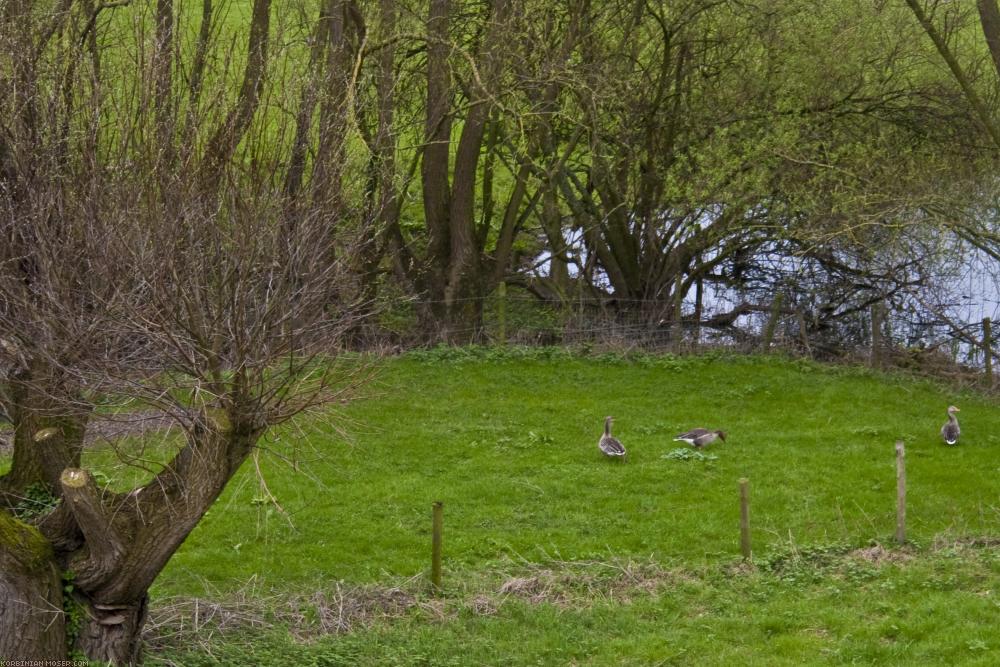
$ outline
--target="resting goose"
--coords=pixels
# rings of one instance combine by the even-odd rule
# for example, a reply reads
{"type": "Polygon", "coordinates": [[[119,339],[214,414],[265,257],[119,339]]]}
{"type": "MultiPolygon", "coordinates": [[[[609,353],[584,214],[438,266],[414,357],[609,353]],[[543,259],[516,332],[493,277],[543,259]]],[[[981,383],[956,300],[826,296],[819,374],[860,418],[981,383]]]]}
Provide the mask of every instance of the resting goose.
{"type": "Polygon", "coordinates": [[[957,444],[960,436],[960,429],[958,421],[953,413],[961,411],[956,406],[949,406],[947,410],[949,420],[944,425],[941,430],[941,434],[946,444],[951,445],[957,444]]]}
{"type": "Polygon", "coordinates": [[[702,428],[696,428],[674,437],[674,441],[683,441],[697,448],[700,448],[714,441],[718,438],[725,442],[726,438],[726,433],[721,430],[709,430],[702,428]]]}
{"type": "Polygon", "coordinates": [[[624,457],[626,454],[626,450],[620,441],[611,436],[611,426],[613,419],[610,415],[605,420],[605,427],[603,436],[599,440],[598,446],[600,450],[605,456],[612,457],[624,457]]]}

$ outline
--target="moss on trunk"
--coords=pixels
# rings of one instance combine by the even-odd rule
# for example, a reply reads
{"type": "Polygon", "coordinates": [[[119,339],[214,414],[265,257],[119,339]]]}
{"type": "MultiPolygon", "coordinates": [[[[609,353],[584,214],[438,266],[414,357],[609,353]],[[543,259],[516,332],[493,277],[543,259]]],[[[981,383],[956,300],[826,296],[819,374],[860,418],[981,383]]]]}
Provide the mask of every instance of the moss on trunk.
{"type": "Polygon", "coordinates": [[[50,544],[37,529],[0,510],[0,657],[37,660],[55,660],[65,658],[67,650],[60,575],[50,544]]]}
{"type": "Polygon", "coordinates": [[[34,574],[47,567],[53,562],[53,551],[51,545],[36,528],[19,520],[6,512],[0,510],[0,549],[4,550],[7,556],[17,564],[19,570],[27,574],[34,574]]]}

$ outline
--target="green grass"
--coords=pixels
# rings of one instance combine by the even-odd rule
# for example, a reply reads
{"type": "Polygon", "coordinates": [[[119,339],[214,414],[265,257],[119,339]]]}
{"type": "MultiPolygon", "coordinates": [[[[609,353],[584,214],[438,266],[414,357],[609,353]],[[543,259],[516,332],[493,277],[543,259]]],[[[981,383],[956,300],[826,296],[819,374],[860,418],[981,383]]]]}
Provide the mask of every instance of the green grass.
{"type": "Polygon", "coordinates": [[[426,569],[432,501],[445,502],[447,567],[487,567],[496,559],[593,559],[613,555],[679,559],[693,565],[717,562],[738,553],[738,478],[750,478],[755,552],[796,545],[840,543],[858,545],[892,538],[895,516],[894,440],[906,440],[909,484],[909,536],[922,545],[940,536],[994,534],[1000,517],[1000,491],[997,484],[1000,419],[986,399],[952,394],[929,383],[803,363],[756,359],[645,359],[632,363],[597,359],[491,359],[480,359],[432,355],[387,361],[371,397],[343,409],[353,440],[344,441],[322,422],[280,432],[269,446],[286,453],[294,446],[301,474],[270,456],[260,458],[264,477],[292,525],[263,498],[253,467],[249,464],[171,562],[157,589],[162,595],[234,588],[250,578],[295,586],[322,576],[363,583],[418,574],[426,569]],[[664,459],[676,446],[671,436],[695,425],[728,429],[729,441],[711,446],[716,461],[664,459]],[[615,415],[615,431],[630,451],[626,464],[602,459],[596,447],[605,414],[615,415]],[[962,407],[963,445],[947,449],[937,435],[948,403],[962,407]]]}
{"type": "Polygon", "coordinates": [[[755,568],[717,565],[694,570],[618,562],[562,564],[555,570],[528,570],[542,584],[517,592],[502,592],[501,579],[491,580],[469,573],[442,598],[414,598],[411,607],[387,620],[375,620],[341,636],[321,635],[301,642],[304,624],[230,635],[228,641],[212,643],[211,655],[199,648],[160,653],[158,663],[189,666],[260,664],[287,665],[636,665],[968,664],[993,665],[1000,656],[1000,644],[994,631],[1000,615],[995,586],[1000,574],[1000,550],[957,546],[928,553],[875,550],[879,558],[864,558],[858,551],[836,548],[790,551],[755,568]]]}
{"type": "MultiPolygon", "coordinates": [[[[999,535],[1000,417],[990,399],[911,378],[781,359],[576,356],[560,350],[514,350],[504,353],[486,349],[431,351],[385,361],[368,397],[270,435],[258,460],[265,482],[284,512],[271,503],[250,461],[169,564],[152,591],[154,602],[187,595],[226,601],[251,589],[266,604],[327,589],[336,580],[351,586],[402,586],[419,602],[405,612],[359,624],[349,633],[298,642],[280,624],[248,636],[216,633],[211,653],[224,664],[595,664],[800,664],[804,663],[997,664],[1000,644],[992,635],[1000,616],[1000,551],[996,546],[951,548],[970,537],[999,535]],[[580,568],[588,582],[608,563],[648,562],[668,573],[649,588],[589,588],[568,602],[498,594],[505,579],[541,568],[580,568]],[[913,544],[888,562],[871,564],[851,552],[872,543],[891,544],[895,523],[895,439],[907,444],[908,534],[913,544]],[[422,584],[429,565],[431,503],[445,502],[445,599],[436,601],[422,584]],[[673,434],[697,425],[728,430],[728,442],[710,445],[704,458],[670,457],[673,434]],[[737,480],[749,477],[756,570],[735,569],[739,553],[737,480]],[[608,413],[630,454],[626,463],[602,459],[595,445],[608,413]],[[961,406],[963,437],[960,447],[944,447],[937,432],[951,403],[961,406]],[[484,596],[496,610],[479,614],[472,601],[484,596]],[[343,425],[351,437],[340,437],[333,425],[343,425]]],[[[87,455],[116,484],[135,481],[102,449],[87,455]]],[[[220,664],[174,647],[159,659],[185,665],[220,664]]],[[[146,454],[165,457],[171,443],[163,439],[146,454]]]]}

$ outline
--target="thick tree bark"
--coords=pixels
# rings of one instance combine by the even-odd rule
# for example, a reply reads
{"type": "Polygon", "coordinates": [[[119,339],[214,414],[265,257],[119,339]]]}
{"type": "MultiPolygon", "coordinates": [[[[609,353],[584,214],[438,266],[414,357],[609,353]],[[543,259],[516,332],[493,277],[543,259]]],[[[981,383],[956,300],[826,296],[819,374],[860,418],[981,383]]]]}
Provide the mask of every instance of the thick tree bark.
{"type": "Polygon", "coordinates": [[[59,478],[64,468],[79,466],[84,434],[89,414],[81,410],[76,414],[65,414],[65,409],[58,409],[59,405],[73,404],[71,400],[61,400],[49,392],[62,390],[58,381],[50,377],[56,371],[34,362],[29,369],[9,379],[11,419],[15,426],[13,455],[11,468],[7,474],[0,478],[0,493],[7,494],[9,500],[22,495],[32,485],[41,485],[46,492],[58,496],[60,492],[59,478]]]}
{"type": "Polygon", "coordinates": [[[0,659],[43,660],[58,660],[66,657],[66,641],[60,573],[49,544],[36,529],[15,519],[4,510],[0,510],[0,659]]]}
{"type": "Polygon", "coordinates": [[[208,417],[207,422],[189,435],[189,442],[166,468],[142,489],[111,501],[112,506],[103,512],[82,513],[77,505],[71,506],[85,536],[103,545],[98,555],[92,552],[74,557],[88,575],[85,588],[97,602],[112,605],[134,605],[139,602],[170,558],[223,490],[226,484],[249,454],[259,435],[258,431],[228,426],[228,416],[208,417]],[[118,561],[113,568],[98,564],[118,561]],[[119,553],[117,545],[125,545],[119,553]]]}
{"type": "Polygon", "coordinates": [[[369,209],[365,217],[358,266],[358,271],[361,282],[361,299],[368,304],[374,304],[378,288],[379,265],[385,255],[392,234],[397,231],[400,211],[399,189],[396,183],[396,160],[397,142],[393,126],[396,101],[396,75],[395,71],[396,49],[393,39],[396,35],[397,10],[395,0],[380,0],[379,34],[385,42],[380,48],[375,72],[376,118],[374,130],[368,132],[371,154],[369,169],[369,209]]]}
{"type": "Polygon", "coordinates": [[[425,145],[422,150],[421,174],[425,222],[428,234],[428,273],[425,286],[432,301],[439,302],[443,300],[446,282],[446,269],[450,255],[450,227],[449,223],[450,199],[449,177],[451,124],[451,80],[448,61],[450,51],[449,24],[450,0],[431,0],[428,20],[427,95],[424,135],[425,145]]]}
{"type": "Polygon", "coordinates": [[[73,467],[62,470],[59,482],[63,503],[41,522],[41,530],[21,523],[0,509],[0,657],[65,658],[69,627],[74,626],[69,643],[91,659],[116,665],[137,665],[141,658],[141,632],[146,618],[149,587],[178,548],[208,510],[250,452],[261,431],[257,428],[233,423],[228,413],[208,410],[189,434],[189,442],[160,474],[144,487],[122,496],[99,490],[88,472],[73,467]],[[72,574],[65,604],[60,576],[61,568],[72,574]]]}
{"type": "Polygon", "coordinates": [[[977,5],[980,17],[980,22],[988,47],[990,51],[996,72],[1000,77],[1000,9],[997,4],[996,0],[978,0],[977,5]]]}
{"type": "Polygon", "coordinates": [[[570,284],[567,256],[567,246],[563,232],[563,223],[556,196],[556,191],[552,188],[547,188],[543,195],[543,212],[541,218],[541,223],[551,250],[551,256],[549,270],[549,277],[561,298],[565,298],[565,293],[570,284]]]}
{"type": "MultiPolygon", "coordinates": [[[[299,204],[298,195],[305,177],[308,154],[313,126],[312,122],[319,92],[319,80],[322,69],[322,57],[328,42],[327,32],[330,28],[327,5],[324,4],[320,9],[315,31],[312,37],[308,69],[310,75],[304,85],[296,118],[295,133],[290,154],[289,166],[285,176],[284,190],[292,206],[299,204]]],[[[290,211],[290,217],[294,218],[296,212],[290,211]]]]}
{"type": "Polygon", "coordinates": [[[477,298],[482,296],[489,278],[479,245],[475,214],[477,175],[494,92],[491,88],[497,82],[509,3],[505,0],[494,3],[481,50],[475,82],[470,85],[468,111],[463,123],[456,150],[450,189],[448,181],[451,117],[450,98],[452,94],[447,66],[447,46],[450,6],[448,0],[432,0],[428,32],[428,99],[422,172],[425,216],[430,241],[428,256],[429,294],[434,301],[444,301],[436,310],[444,321],[443,336],[450,341],[468,340],[475,335],[481,316],[481,304],[477,298]]]}
{"type": "MultiPolygon", "coordinates": [[[[492,273],[490,281],[486,288],[491,291],[504,277],[509,267],[515,239],[525,217],[521,212],[522,205],[527,195],[527,186],[530,175],[530,168],[526,165],[522,165],[516,173],[514,187],[506,205],[494,252],[492,273]]],[[[537,193],[531,202],[537,201],[537,193]]],[[[529,211],[533,206],[528,205],[529,211]]]]}
{"type": "Polygon", "coordinates": [[[322,79],[324,83],[322,90],[318,128],[318,137],[312,177],[312,204],[327,212],[337,214],[343,207],[342,179],[346,153],[348,118],[350,107],[353,66],[353,59],[347,35],[348,24],[347,2],[343,0],[327,0],[324,20],[328,23],[326,29],[321,31],[328,41],[326,48],[326,61],[322,79]]]}
{"type": "Polygon", "coordinates": [[[93,661],[115,665],[139,665],[142,661],[142,646],[141,633],[147,617],[147,597],[143,596],[139,601],[125,605],[105,604],[95,603],[78,596],[73,601],[78,605],[81,621],[74,647],[93,661]]]}
{"type": "Polygon", "coordinates": [[[268,60],[271,0],[254,0],[248,42],[248,54],[241,85],[236,102],[207,143],[203,162],[201,179],[205,191],[211,193],[217,190],[224,166],[228,163],[249,127],[258,107],[268,60]]]}

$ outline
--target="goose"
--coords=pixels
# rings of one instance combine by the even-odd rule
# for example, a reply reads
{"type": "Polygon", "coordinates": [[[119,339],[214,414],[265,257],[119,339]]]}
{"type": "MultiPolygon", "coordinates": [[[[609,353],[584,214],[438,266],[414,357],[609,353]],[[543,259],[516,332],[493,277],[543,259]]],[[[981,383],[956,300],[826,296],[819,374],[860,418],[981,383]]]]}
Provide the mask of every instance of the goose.
{"type": "Polygon", "coordinates": [[[621,442],[615,438],[611,436],[611,426],[613,419],[610,415],[605,420],[604,434],[600,439],[598,445],[599,449],[605,456],[612,457],[625,457],[626,451],[621,442]]]}
{"type": "Polygon", "coordinates": [[[700,448],[714,441],[719,437],[722,441],[726,441],[726,433],[721,430],[710,430],[702,428],[696,428],[674,437],[674,441],[683,441],[697,448],[700,448]]]}
{"type": "Polygon", "coordinates": [[[956,406],[949,406],[947,409],[949,419],[941,429],[941,434],[946,444],[951,445],[957,444],[960,436],[960,429],[958,421],[953,413],[961,411],[956,406]]]}

